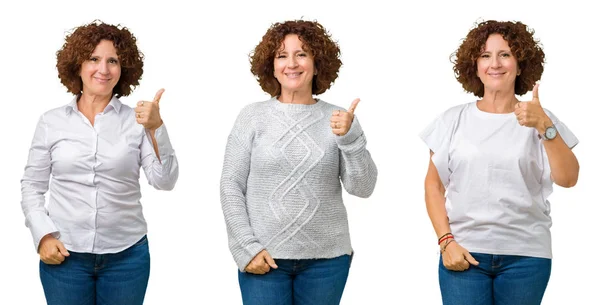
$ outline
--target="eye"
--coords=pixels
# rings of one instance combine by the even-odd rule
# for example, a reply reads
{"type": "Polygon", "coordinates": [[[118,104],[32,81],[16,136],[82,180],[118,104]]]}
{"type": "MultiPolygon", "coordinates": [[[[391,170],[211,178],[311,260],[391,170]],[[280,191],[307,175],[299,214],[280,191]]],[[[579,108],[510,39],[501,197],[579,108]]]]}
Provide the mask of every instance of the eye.
{"type": "Polygon", "coordinates": [[[512,55],[508,53],[504,53],[502,54],[501,55],[501,56],[507,58],[511,56],[512,55]]]}
{"type": "Polygon", "coordinates": [[[486,53],[487,54],[481,54],[480,57],[483,58],[489,58],[490,56],[490,55],[486,53]]]}
{"type": "Polygon", "coordinates": [[[282,58],[286,58],[286,55],[282,54],[278,54],[276,57],[276,58],[281,59],[282,58]]]}
{"type": "Polygon", "coordinates": [[[91,57],[89,60],[89,61],[96,62],[98,61],[98,58],[96,57],[91,57]]]}
{"type": "Polygon", "coordinates": [[[305,53],[298,53],[298,56],[301,57],[305,57],[308,55],[305,53]]]}
{"type": "Polygon", "coordinates": [[[114,64],[118,64],[118,60],[113,58],[111,58],[110,60],[109,58],[109,63],[114,64]]]}

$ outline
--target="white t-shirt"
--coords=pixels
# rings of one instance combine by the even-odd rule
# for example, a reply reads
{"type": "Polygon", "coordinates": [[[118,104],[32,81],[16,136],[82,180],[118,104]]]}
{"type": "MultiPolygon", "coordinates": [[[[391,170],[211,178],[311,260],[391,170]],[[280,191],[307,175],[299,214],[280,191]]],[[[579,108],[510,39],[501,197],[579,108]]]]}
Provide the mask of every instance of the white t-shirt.
{"type": "MultiPolygon", "coordinates": [[[[506,255],[517,255],[547,258],[552,258],[550,228],[552,224],[550,213],[550,203],[547,199],[553,191],[549,163],[542,141],[536,129],[519,125],[514,113],[498,114],[483,112],[473,102],[450,108],[430,124],[420,135],[434,153],[432,160],[446,189],[446,207],[451,230],[457,242],[471,252],[506,255]]],[[[572,148],[579,142],[574,134],[548,110],[544,109],[568,147],[572,148]]]]}

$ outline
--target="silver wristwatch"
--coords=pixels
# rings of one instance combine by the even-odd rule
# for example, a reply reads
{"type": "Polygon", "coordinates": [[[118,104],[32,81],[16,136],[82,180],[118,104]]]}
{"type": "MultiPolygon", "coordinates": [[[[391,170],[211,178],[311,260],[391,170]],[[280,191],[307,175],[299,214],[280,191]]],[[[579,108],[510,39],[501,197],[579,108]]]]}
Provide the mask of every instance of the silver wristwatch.
{"type": "Polygon", "coordinates": [[[552,126],[547,127],[544,133],[540,134],[541,138],[544,140],[550,140],[554,139],[557,135],[558,133],[556,128],[554,125],[550,125],[552,126]]]}

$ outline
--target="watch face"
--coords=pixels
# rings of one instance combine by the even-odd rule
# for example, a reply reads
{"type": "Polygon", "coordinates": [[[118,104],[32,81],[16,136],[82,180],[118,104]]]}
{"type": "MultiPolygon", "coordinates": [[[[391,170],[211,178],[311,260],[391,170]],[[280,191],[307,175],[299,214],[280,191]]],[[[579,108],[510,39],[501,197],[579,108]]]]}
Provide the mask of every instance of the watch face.
{"type": "Polygon", "coordinates": [[[546,129],[545,135],[547,139],[554,139],[556,137],[557,133],[557,132],[556,128],[552,127],[550,127],[546,129]]]}

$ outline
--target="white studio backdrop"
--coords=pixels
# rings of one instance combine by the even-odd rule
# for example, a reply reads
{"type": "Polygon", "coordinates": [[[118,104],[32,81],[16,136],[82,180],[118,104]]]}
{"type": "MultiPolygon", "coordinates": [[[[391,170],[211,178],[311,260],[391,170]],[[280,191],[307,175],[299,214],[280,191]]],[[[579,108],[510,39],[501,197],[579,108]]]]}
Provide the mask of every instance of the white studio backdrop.
{"type": "MultiPolygon", "coordinates": [[[[248,55],[272,23],[292,19],[318,20],[341,45],[343,66],[333,87],[320,98],[346,108],[356,96],[362,99],[356,111],[368,140],[368,147],[379,170],[378,184],[372,197],[365,200],[344,194],[355,255],[342,304],[442,304],[437,280],[438,252],[436,238],[425,209],[423,183],[428,163],[428,150],[417,134],[440,113],[451,106],[476,100],[455,81],[449,57],[476,22],[489,19],[518,20],[532,27],[543,44],[547,60],[540,88],[541,105],[553,111],[581,140],[575,151],[581,166],[578,186],[571,189],[556,187],[552,198],[554,256],[552,274],[543,304],[592,304],[596,298],[597,251],[598,219],[600,211],[597,188],[599,165],[597,158],[598,87],[600,62],[597,58],[599,29],[591,2],[575,0],[552,5],[544,1],[415,1],[408,3],[389,1],[195,1],[24,1],[0,4],[1,60],[0,87],[3,94],[0,159],[2,163],[0,215],[2,238],[0,289],[0,304],[45,304],[38,272],[38,258],[20,208],[20,183],[37,119],[43,112],[68,103],[72,97],[57,79],[55,54],[69,29],[96,20],[127,26],[138,39],[138,46],[145,55],[144,76],[138,89],[121,101],[133,107],[138,100],[151,100],[158,88],[166,88],[160,108],[180,164],[180,178],[172,192],[158,192],[143,182],[142,201],[148,225],[152,267],[145,304],[241,304],[236,267],[228,249],[226,232],[219,199],[219,181],[226,139],[240,110],[247,104],[268,99],[250,73],[248,55]]],[[[529,92],[522,100],[532,99],[529,92]]]]}

